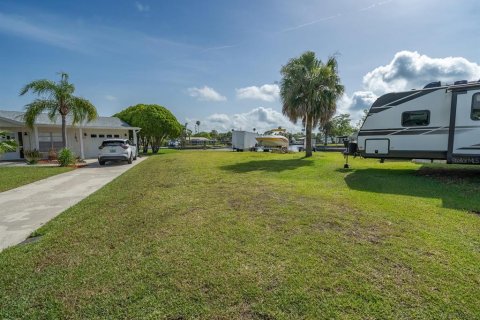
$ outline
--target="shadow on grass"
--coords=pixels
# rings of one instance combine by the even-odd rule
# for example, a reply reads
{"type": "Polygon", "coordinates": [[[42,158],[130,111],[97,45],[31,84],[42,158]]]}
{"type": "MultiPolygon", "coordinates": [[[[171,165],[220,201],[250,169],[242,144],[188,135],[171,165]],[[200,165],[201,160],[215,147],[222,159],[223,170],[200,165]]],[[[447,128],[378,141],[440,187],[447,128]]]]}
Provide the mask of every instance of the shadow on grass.
{"type": "Polygon", "coordinates": [[[478,195],[480,191],[480,169],[456,169],[428,167],[423,167],[419,169],[404,169],[400,170],[390,169],[360,169],[356,170],[348,169],[339,169],[336,171],[345,173],[350,172],[344,179],[350,189],[381,194],[403,195],[416,197],[441,199],[443,207],[452,209],[467,210],[477,214],[480,213],[480,198],[478,195]]]}
{"type": "Polygon", "coordinates": [[[256,160],[247,162],[243,162],[235,164],[223,166],[222,165],[221,169],[234,172],[235,173],[245,173],[255,171],[276,172],[280,172],[288,170],[294,170],[301,167],[312,166],[314,162],[302,158],[300,159],[274,160],[256,160]]]}
{"type": "Polygon", "coordinates": [[[157,152],[158,153],[153,153],[150,151],[147,153],[140,152],[139,155],[139,157],[146,157],[159,156],[172,153],[179,151],[175,149],[162,149],[157,152]]]}

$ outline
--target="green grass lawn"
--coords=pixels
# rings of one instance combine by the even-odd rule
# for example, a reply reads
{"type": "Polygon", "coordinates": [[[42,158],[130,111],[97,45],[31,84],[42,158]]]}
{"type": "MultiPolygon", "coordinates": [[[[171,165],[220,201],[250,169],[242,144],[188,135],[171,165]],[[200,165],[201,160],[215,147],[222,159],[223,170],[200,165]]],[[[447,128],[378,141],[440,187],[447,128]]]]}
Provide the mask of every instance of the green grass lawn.
{"type": "Polygon", "coordinates": [[[458,170],[441,166],[423,166],[406,162],[385,162],[357,159],[350,161],[353,169],[343,170],[343,157],[338,153],[316,153],[312,159],[302,159],[302,154],[286,154],[180,151],[152,156],[43,227],[35,234],[42,235],[39,241],[5,250],[0,255],[0,318],[157,319],[309,319],[330,318],[353,319],[474,319],[480,316],[480,170],[474,167],[458,170]]]}
{"type": "Polygon", "coordinates": [[[2,192],[11,189],[43,179],[54,175],[72,170],[71,168],[59,167],[54,167],[20,166],[10,166],[6,167],[0,167],[0,192],[2,192]]]}

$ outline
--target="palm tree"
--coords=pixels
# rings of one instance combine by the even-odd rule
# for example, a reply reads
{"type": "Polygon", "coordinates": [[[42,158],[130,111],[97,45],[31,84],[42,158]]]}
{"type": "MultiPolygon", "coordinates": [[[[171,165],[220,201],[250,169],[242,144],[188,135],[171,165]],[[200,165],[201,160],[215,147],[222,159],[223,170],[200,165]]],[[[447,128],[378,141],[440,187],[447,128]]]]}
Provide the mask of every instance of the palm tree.
{"type": "Polygon", "coordinates": [[[200,131],[200,122],[198,119],[196,122],[196,133],[199,133],[200,131]]]}
{"type": "Polygon", "coordinates": [[[307,51],[297,58],[291,59],[281,70],[282,77],[280,94],[282,99],[283,105],[282,111],[294,124],[300,119],[305,127],[306,133],[306,157],[312,156],[312,129],[318,125],[323,127],[334,114],[336,110],[336,102],[344,92],[344,88],[340,81],[338,73],[338,66],[335,57],[330,57],[326,63],[316,58],[315,53],[311,51],[307,51]]]}
{"type": "Polygon", "coordinates": [[[88,100],[73,95],[75,89],[74,85],[68,82],[69,77],[67,73],[60,72],[61,79],[58,83],[47,79],[36,80],[29,83],[22,88],[20,92],[21,96],[30,91],[40,97],[31,103],[26,105],[26,111],[24,118],[27,125],[32,128],[36,120],[37,116],[44,112],[47,113],[50,120],[54,121],[58,114],[62,117],[62,138],[63,148],[66,148],[66,135],[67,137],[66,121],[67,115],[72,114],[72,125],[85,121],[90,122],[98,117],[96,109],[88,100]]]}
{"type": "Polygon", "coordinates": [[[17,146],[15,140],[11,139],[6,139],[7,135],[7,132],[5,131],[0,131],[0,141],[0,155],[6,152],[15,151],[17,146]]]}

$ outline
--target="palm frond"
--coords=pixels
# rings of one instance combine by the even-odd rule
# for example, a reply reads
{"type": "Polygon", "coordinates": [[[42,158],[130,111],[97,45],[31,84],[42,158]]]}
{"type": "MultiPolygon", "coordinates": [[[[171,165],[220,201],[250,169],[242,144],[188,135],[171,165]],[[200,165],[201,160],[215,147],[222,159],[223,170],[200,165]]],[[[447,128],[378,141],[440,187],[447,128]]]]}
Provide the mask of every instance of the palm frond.
{"type": "Polygon", "coordinates": [[[42,80],[36,80],[31,82],[27,84],[21,89],[19,94],[20,96],[24,95],[29,91],[35,94],[40,95],[46,94],[50,95],[54,95],[58,90],[58,85],[54,82],[50,80],[44,79],[40,79],[42,80]]]}
{"type": "Polygon", "coordinates": [[[61,72],[56,73],[60,75],[61,81],[62,82],[66,82],[67,84],[69,80],[69,76],[68,73],[67,73],[63,71],[59,71],[61,72]]]}
{"type": "Polygon", "coordinates": [[[73,118],[73,124],[79,123],[85,120],[88,122],[95,120],[98,116],[97,111],[93,104],[87,100],[83,98],[71,96],[69,100],[66,102],[72,114],[73,118]]]}
{"type": "Polygon", "coordinates": [[[32,128],[38,115],[39,115],[45,111],[49,111],[58,107],[58,106],[55,100],[41,99],[37,99],[31,103],[26,105],[26,111],[23,117],[24,120],[27,125],[31,128],[32,128]]]}
{"type": "MultiPolygon", "coordinates": [[[[24,120],[29,127],[33,127],[35,121],[39,114],[46,112],[50,120],[54,121],[59,113],[64,117],[71,113],[74,125],[85,120],[91,121],[98,116],[95,108],[88,100],[73,96],[75,90],[75,86],[69,82],[69,78],[68,74],[64,72],[60,72],[60,81],[57,83],[46,79],[33,81],[22,88],[19,95],[23,95],[30,91],[42,97],[27,105],[26,106],[26,111],[24,115],[24,120]]],[[[62,121],[62,138],[63,146],[66,147],[66,125],[62,121]]]]}
{"type": "Polygon", "coordinates": [[[304,123],[308,117],[314,127],[319,124],[321,125],[325,123],[335,114],[336,108],[336,102],[343,94],[345,88],[341,85],[338,73],[338,65],[335,56],[330,56],[326,63],[316,58],[315,53],[311,51],[307,51],[299,57],[291,59],[281,70],[282,77],[280,94],[283,104],[282,113],[295,123],[301,119],[304,123]]]}
{"type": "Polygon", "coordinates": [[[56,119],[58,114],[59,106],[58,104],[55,104],[55,106],[48,109],[48,118],[53,122],[55,122],[56,119]]]}

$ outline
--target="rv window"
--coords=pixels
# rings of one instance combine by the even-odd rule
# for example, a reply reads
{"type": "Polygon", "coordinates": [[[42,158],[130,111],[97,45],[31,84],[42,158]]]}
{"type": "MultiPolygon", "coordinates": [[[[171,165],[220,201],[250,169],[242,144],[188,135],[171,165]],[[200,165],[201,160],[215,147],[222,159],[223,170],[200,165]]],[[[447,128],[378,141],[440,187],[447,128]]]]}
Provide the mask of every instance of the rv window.
{"type": "Polygon", "coordinates": [[[471,117],[472,120],[480,120],[480,93],[475,93],[472,98],[471,117]]]}
{"type": "Polygon", "coordinates": [[[420,111],[410,111],[402,113],[402,126],[408,127],[417,126],[425,126],[429,125],[430,121],[430,111],[426,110],[422,110],[420,111]]]}

